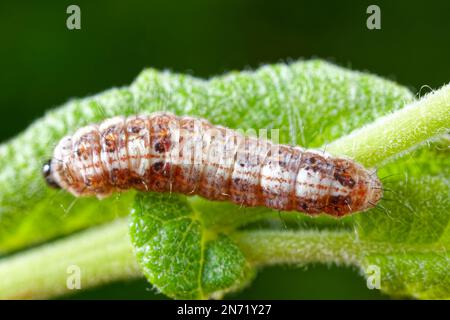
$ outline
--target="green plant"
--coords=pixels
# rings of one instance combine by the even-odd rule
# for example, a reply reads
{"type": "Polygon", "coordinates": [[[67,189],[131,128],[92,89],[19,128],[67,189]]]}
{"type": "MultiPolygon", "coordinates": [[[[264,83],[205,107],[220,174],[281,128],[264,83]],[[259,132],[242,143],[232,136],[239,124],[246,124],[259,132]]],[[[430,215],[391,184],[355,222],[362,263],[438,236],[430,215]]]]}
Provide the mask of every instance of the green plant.
{"type": "Polygon", "coordinates": [[[217,297],[248,284],[259,267],[279,263],[304,264],[312,262],[347,264],[359,267],[363,273],[372,264],[381,268],[381,289],[391,295],[424,298],[450,298],[450,283],[447,274],[449,267],[449,169],[447,132],[450,121],[450,85],[415,102],[409,90],[394,83],[372,75],[346,70],[321,61],[309,61],[265,66],[254,72],[236,72],[205,81],[184,75],[146,69],[129,88],[114,89],[92,97],[72,101],[37,121],[21,135],[0,147],[0,250],[5,253],[71,233],[133,212],[130,221],[131,244],[127,234],[127,220],[123,218],[46,245],[0,260],[0,297],[48,297],[66,293],[67,265],[78,264],[83,271],[83,286],[87,287],[114,280],[140,276],[142,271],[160,291],[173,298],[200,298],[217,297]],[[215,123],[235,128],[279,128],[281,142],[326,149],[330,153],[350,156],[365,165],[378,167],[380,176],[389,178],[384,183],[387,190],[380,207],[339,220],[321,216],[314,218],[294,213],[280,213],[262,208],[240,208],[234,205],[172,194],[137,194],[132,191],[104,201],[93,199],[74,199],[68,194],[46,188],[40,174],[40,167],[57,140],[81,126],[118,114],[127,115],[162,110],[204,117],[215,123]],[[262,228],[251,228],[254,221],[279,221],[281,217],[291,227],[284,231],[271,222],[262,228]]]}

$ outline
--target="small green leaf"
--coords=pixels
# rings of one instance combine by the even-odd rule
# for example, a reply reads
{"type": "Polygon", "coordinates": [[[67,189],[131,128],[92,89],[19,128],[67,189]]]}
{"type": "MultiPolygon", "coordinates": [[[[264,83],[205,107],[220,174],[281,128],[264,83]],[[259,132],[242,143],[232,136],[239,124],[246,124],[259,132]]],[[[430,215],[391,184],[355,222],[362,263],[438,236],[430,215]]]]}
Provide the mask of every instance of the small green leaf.
{"type": "Polygon", "coordinates": [[[244,257],[240,250],[226,235],[209,233],[203,226],[201,218],[189,205],[185,196],[148,193],[141,193],[136,196],[135,205],[131,216],[130,229],[131,239],[136,251],[136,255],[144,273],[151,283],[156,286],[159,290],[170,297],[182,299],[208,298],[212,296],[219,297],[225,292],[233,288],[239,288],[241,284],[245,284],[249,274],[248,266],[244,257]]]}
{"type": "Polygon", "coordinates": [[[207,242],[204,251],[204,267],[202,275],[202,280],[203,292],[215,298],[220,298],[224,293],[240,289],[251,280],[253,273],[248,264],[242,252],[230,238],[223,234],[219,234],[217,239],[207,242]]]}

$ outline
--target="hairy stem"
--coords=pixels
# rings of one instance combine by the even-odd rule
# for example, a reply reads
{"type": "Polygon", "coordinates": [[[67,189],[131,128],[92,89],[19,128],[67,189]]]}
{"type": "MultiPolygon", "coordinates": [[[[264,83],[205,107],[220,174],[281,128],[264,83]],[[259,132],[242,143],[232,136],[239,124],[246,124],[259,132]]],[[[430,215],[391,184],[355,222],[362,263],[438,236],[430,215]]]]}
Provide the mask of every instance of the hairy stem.
{"type": "Polygon", "coordinates": [[[128,236],[128,226],[126,220],[122,219],[100,227],[93,228],[70,237],[11,256],[0,261],[0,299],[42,299],[72,293],[77,290],[67,288],[76,285],[76,281],[72,282],[79,269],[81,280],[80,284],[83,289],[122,279],[128,279],[141,276],[128,236]]]}
{"type": "Polygon", "coordinates": [[[279,264],[296,264],[294,265],[313,263],[332,263],[340,265],[360,265],[365,256],[376,253],[383,252],[383,254],[394,253],[401,250],[404,254],[412,252],[428,253],[437,250],[438,246],[434,247],[433,244],[397,244],[379,242],[365,241],[357,239],[352,231],[288,231],[266,230],[257,230],[255,231],[246,231],[233,233],[232,237],[243,251],[250,263],[256,266],[263,266],[279,264]]]}
{"type": "Polygon", "coordinates": [[[296,232],[262,231],[253,231],[239,232],[233,235],[233,239],[237,242],[251,264],[257,266],[279,264],[306,264],[314,262],[353,265],[359,261],[359,253],[358,245],[355,241],[352,233],[343,231],[329,232],[315,232],[303,231],[296,232]]]}
{"type": "MultiPolygon", "coordinates": [[[[61,240],[18,254],[4,260],[0,264],[0,299],[44,299],[71,293],[76,290],[69,289],[67,283],[75,273],[68,272],[68,266],[75,266],[79,267],[81,278],[81,290],[116,280],[135,278],[141,276],[131,245],[128,235],[128,225],[126,219],[121,219],[114,222],[88,230],[61,240]]],[[[249,231],[233,233],[232,237],[244,251],[250,262],[256,265],[282,263],[332,262],[354,264],[357,260],[352,251],[358,252],[357,244],[346,246],[336,251],[336,245],[340,242],[351,244],[353,236],[350,232],[324,232],[319,236],[310,232],[302,233],[279,231],[249,231]]]]}
{"type": "MultiPolygon", "coordinates": [[[[80,268],[81,276],[81,290],[114,281],[135,278],[142,276],[133,253],[128,235],[128,223],[124,218],[116,221],[46,245],[16,255],[4,260],[0,264],[0,299],[43,299],[73,293],[74,289],[69,289],[67,283],[74,274],[68,272],[68,266],[76,266],[80,268]]],[[[290,264],[301,265],[311,263],[332,263],[346,265],[361,266],[364,256],[372,253],[381,252],[385,253],[400,250],[392,244],[374,243],[356,240],[352,231],[314,231],[254,230],[231,233],[231,237],[243,251],[249,263],[255,266],[262,266],[278,264],[290,264]]],[[[436,250],[432,245],[414,245],[406,246],[402,243],[401,248],[403,253],[414,252],[423,253],[436,250]]]]}
{"type": "Polygon", "coordinates": [[[372,166],[377,165],[381,162],[390,157],[405,151],[416,145],[421,143],[434,136],[447,132],[449,128],[450,120],[450,84],[447,85],[436,91],[392,114],[379,118],[374,122],[358,130],[331,143],[327,148],[329,152],[342,155],[346,155],[358,161],[367,166],[372,166]]]}

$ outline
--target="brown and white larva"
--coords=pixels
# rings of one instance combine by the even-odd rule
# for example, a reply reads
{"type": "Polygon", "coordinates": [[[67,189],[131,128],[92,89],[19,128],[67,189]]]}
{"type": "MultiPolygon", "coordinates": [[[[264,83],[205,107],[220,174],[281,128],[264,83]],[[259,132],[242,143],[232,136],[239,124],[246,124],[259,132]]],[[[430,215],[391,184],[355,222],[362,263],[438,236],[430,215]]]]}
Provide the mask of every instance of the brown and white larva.
{"type": "Polygon", "coordinates": [[[81,128],[72,136],[65,136],[55,148],[53,158],[43,166],[43,173],[48,185],[67,190],[76,196],[96,196],[101,199],[115,192],[132,188],[143,191],[176,192],[192,195],[196,194],[211,200],[228,200],[243,206],[262,206],[285,211],[295,210],[315,214],[323,212],[337,217],[374,207],[382,196],[382,187],[378,176],[349,159],[333,157],[325,153],[286,145],[278,145],[266,140],[243,135],[224,127],[214,126],[205,120],[189,117],[180,117],[167,113],[155,113],[147,116],[115,117],[104,121],[98,125],[91,125],[81,128]]]}

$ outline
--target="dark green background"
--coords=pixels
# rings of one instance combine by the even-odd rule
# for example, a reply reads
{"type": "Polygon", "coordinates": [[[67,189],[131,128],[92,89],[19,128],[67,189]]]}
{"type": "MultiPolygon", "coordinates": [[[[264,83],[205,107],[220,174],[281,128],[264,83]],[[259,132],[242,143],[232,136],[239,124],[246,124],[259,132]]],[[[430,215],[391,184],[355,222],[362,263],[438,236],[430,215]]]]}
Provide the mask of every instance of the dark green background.
{"type": "MultiPolygon", "coordinates": [[[[128,85],[145,66],[166,69],[206,77],[230,71],[256,67],[262,64],[304,58],[319,57],[353,69],[370,71],[397,81],[417,92],[424,85],[436,88],[449,81],[450,35],[450,1],[352,1],[348,0],[332,1],[193,0],[165,1],[92,1],[0,1],[0,141],[6,140],[22,130],[47,109],[55,107],[74,97],[86,96],[114,86],[128,85]],[[81,8],[82,30],[69,31],[66,27],[66,9],[69,4],[78,4],[81,8]],[[366,28],[366,9],[369,4],[377,4],[381,7],[382,29],[371,31],[366,28]]],[[[312,265],[307,271],[288,268],[272,268],[260,273],[253,285],[235,298],[377,298],[384,297],[377,292],[366,289],[364,279],[353,270],[312,265]]],[[[154,290],[144,281],[134,281],[129,283],[114,284],[77,295],[78,298],[154,298],[154,290]]]]}

